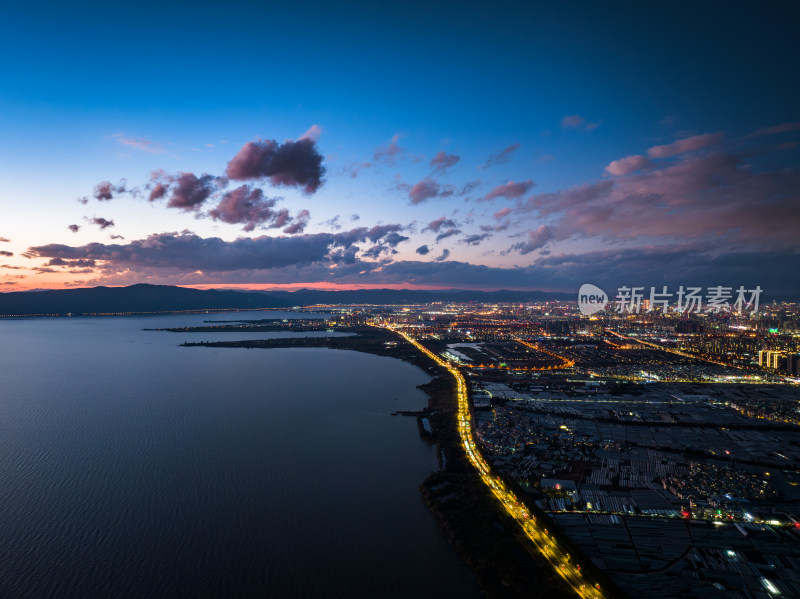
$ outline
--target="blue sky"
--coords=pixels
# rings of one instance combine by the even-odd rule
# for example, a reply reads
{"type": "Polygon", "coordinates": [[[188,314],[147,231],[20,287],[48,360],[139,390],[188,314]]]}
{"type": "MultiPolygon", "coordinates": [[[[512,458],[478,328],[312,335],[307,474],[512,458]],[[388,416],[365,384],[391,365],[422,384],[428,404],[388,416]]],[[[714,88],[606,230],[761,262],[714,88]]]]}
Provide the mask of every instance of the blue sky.
{"type": "Polygon", "coordinates": [[[585,3],[304,3],[87,3],[5,2],[0,11],[0,186],[2,251],[7,263],[0,275],[7,289],[144,282],[223,286],[345,285],[574,289],[588,277],[603,284],[760,284],[781,293],[798,292],[797,257],[800,95],[796,5],[776,2],[767,10],[748,3],[585,3]],[[288,152],[305,135],[322,161],[323,183],[310,192],[288,174],[222,180],[230,163],[249,143],[273,141],[288,152]],[[201,202],[188,207],[172,200],[180,172],[214,176],[214,190],[201,202]],[[105,201],[91,197],[97,184],[124,180],[126,190],[105,201]],[[148,200],[158,169],[169,190],[163,198],[148,200]],[[262,191],[253,204],[243,205],[244,192],[222,199],[241,186],[262,191]],[[211,248],[231,257],[222,265],[208,254],[211,248]],[[159,257],[142,258],[144,249],[158,245],[159,257]]]}

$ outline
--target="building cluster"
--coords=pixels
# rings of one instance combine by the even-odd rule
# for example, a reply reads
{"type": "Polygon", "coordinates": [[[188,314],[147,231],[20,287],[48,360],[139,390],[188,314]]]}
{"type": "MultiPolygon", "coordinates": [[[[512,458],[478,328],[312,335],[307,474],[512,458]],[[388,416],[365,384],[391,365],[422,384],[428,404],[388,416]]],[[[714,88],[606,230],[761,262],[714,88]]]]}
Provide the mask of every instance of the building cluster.
{"type": "Polygon", "coordinates": [[[460,368],[469,384],[477,445],[493,469],[510,480],[559,526],[571,543],[631,596],[752,599],[782,596],[800,598],[800,355],[800,305],[765,303],[756,314],[726,311],[686,314],[669,309],[622,313],[607,309],[589,317],[579,314],[577,302],[545,302],[520,305],[439,304],[371,308],[367,322],[401,327],[434,353],[460,368]]]}
{"type": "Polygon", "coordinates": [[[787,354],[781,351],[761,350],[758,353],[758,362],[760,367],[773,370],[779,372],[784,372],[790,375],[800,375],[800,354],[787,354]]]}
{"type": "MultiPolygon", "coordinates": [[[[700,393],[693,385],[651,385],[639,394],[613,394],[607,386],[572,380],[573,394],[565,386],[472,380],[478,438],[491,466],[515,480],[553,518],[577,547],[631,596],[742,597],[771,597],[763,581],[787,597],[796,597],[800,575],[800,474],[800,428],[788,427],[776,431],[768,421],[748,417],[734,406],[754,388],[750,385],[710,385],[700,393]]],[[[763,401],[794,394],[792,387],[765,388],[763,401]]]]}

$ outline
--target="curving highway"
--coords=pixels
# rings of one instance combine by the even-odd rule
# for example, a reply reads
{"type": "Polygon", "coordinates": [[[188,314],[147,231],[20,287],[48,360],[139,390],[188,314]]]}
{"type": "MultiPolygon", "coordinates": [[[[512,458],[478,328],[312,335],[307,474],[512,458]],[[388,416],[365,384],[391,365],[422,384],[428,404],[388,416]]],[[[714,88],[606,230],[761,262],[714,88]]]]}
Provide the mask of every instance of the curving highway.
{"type": "Polygon", "coordinates": [[[608,596],[597,585],[592,586],[581,573],[579,565],[572,562],[569,556],[546,531],[537,524],[535,519],[517,497],[490,468],[477,447],[472,426],[472,419],[466,382],[460,371],[448,362],[425,347],[407,333],[395,327],[387,326],[386,328],[398,334],[440,366],[447,369],[457,382],[457,424],[462,446],[470,462],[477,470],[482,480],[500,502],[505,510],[519,525],[521,530],[553,568],[564,580],[577,596],[587,599],[604,599],[608,596]]]}

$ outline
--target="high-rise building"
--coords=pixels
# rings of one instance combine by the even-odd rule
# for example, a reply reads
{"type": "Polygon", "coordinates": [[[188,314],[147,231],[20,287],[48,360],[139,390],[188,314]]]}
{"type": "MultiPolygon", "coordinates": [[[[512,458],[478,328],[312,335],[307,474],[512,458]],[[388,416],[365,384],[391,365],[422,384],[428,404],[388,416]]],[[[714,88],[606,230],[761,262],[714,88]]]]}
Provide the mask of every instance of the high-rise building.
{"type": "Polygon", "coordinates": [[[786,361],[786,366],[785,370],[788,374],[797,376],[800,375],[800,354],[788,355],[786,361]]]}

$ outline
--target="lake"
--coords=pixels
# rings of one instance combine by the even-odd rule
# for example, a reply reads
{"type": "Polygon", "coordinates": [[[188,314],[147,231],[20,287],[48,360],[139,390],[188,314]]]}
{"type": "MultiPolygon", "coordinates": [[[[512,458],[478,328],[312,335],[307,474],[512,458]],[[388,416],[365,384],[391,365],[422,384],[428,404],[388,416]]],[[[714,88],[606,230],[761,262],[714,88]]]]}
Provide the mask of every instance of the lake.
{"type": "Polygon", "coordinates": [[[0,597],[453,597],[481,597],[476,580],[443,536],[419,494],[418,486],[438,464],[435,448],[419,439],[415,419],[390,415],[391,411],[422,409],[428,397],[415,387],[431,379],[423,370],[399,360],[354,352],[322,349],[247,349],[179,347],[183,341],[253,339],[310,333],[169,333],[141,329],[202,325],[205,320],[310,317],[272,312],[11,320],[0,320],[0,597]]]}

